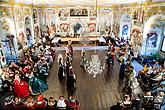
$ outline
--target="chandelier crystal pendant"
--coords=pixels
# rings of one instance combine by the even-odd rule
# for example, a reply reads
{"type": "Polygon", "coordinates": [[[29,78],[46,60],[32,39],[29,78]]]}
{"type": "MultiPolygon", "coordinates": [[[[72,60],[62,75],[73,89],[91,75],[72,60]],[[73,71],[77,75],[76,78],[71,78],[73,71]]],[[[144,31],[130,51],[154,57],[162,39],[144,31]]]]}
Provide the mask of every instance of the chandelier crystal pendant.
{"type": "Polygon", "coordinates": [[[101,62],[98,55],[92,55],[92,58],[90,62],[89,60],[87,67],[85,69],[88,73],[93,75],[93,77],[96,77],[97,74],[101,74],[105,67],[105,62],[102,67],[101,65],[101,62]]]}

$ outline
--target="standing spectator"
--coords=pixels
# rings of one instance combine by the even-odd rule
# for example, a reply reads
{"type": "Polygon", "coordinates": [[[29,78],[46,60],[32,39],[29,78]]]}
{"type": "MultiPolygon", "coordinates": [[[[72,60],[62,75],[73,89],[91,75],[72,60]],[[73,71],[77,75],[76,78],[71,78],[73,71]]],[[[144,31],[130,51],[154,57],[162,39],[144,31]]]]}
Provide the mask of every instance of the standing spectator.
{"type": "Polygon", "coordinates": [[[65,67],[63,63],[62,58],[60,58],[59,61],[59,69],[58,74],[59,80],[63,80],[65,76],[65,67]]]}
{"type": "Polygon", "coordinates": [[[67,77],[67,88],[69,91],[75,89],[74,83],[76,83],[76,77],[72,67],[71,65],[69,68],[69,75],[67,77]]]}
{"type": "Polygon", "coordinates": [[[68,44],[66,49],[66,53],[69,53],[73,59],[73,50],[74,52],[72,45],[72,41],[70,40],[69,39],[68,44]]]}

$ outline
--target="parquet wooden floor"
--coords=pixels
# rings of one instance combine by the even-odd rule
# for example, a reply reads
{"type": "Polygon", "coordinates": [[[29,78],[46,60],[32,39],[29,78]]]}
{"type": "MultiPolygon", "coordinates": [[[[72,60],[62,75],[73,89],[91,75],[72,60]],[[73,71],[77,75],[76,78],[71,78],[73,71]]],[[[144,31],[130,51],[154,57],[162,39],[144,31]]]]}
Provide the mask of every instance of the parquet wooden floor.
{"type": "MultiPolygon", "coordinates": [[[[114,67],[108,70],[105,67],[105,70],[100,74],[93,78],[93,76],[86,72],[80,67],[81,55],[81,51],[75,51],[74,54],[73,64],[73,68],[76,74],[77,78],[76,89],[74,93],[74,94],[80,102],[81,105],[80,110],[109,110],[110,106],[121,100],[122,94],[121,92],[122,86],[119,85],[118,82],[119,65],[116,61],[114,67]]],[[[52,68],[48,78],[49,89],[44,93],[44,96],[49,97],[49,96],[53,96],[54,98],[58,99],[58,97],[62,95],[66,97],[64,98],[68,98],[68,95],[71,94],[67,92],[65,81],[62,83],[59,82],[58,77],[58,68],[57,57],[56,60],[55,60],[52,68]]],[[[105,62],[105,50],[96,51],[96,54],[98,54],[102,62],[105,62]]],[[[91,55],[95,53],[94,51],[90,50],[91,51],[86,51],[87,56],[90,60],[91,55]]],[[[64,56],[64,51],[58,51],[58,53],[62,53],[64,56]]]]}

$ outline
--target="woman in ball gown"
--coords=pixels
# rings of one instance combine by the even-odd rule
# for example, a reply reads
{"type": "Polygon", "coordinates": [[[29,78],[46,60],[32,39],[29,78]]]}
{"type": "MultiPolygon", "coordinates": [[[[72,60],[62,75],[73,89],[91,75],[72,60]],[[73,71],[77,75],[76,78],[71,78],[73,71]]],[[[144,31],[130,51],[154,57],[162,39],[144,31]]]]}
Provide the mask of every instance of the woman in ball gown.
{"type": "Polygon", "coordinates": [[[28,83],[24,81],[20,80],[19,74],[15,74],[14,85],[14,94],[19,97],[25,97],[29,96],[29,90],[28,92],[29,87],[28,83]]]}
{"type": "Polygon", "coordinates": [[[29,76],[29,80],[30,90],[32,95],[36,95],[44,92],[48,89],[48,84],[42,80],[38,78],[39,77],[35,74],[31,73],[30,78],[29,76]]]}
{"type": "Polygon", "coordinates": [[[125,69],[125,65],[124,54],[122,54],[122,55],[119,60],[120,60],[120,65],[119,78],[120,80],[124,80],[125,69]]]}

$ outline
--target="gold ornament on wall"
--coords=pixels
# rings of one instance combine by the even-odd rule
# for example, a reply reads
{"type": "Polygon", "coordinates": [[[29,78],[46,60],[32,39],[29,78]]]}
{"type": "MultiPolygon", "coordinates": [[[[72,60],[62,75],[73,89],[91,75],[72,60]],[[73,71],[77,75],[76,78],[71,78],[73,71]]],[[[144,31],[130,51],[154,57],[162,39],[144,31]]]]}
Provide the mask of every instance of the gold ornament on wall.
{"type": "Polygon", "coordinates": [[[11,18],[12,17],[11,8],[7,7],[0,6],[0,17],[10,17],[11,18]]]}
{"type": "Polygon", "coordinates": [[[8,31],[9,30],[9,26],[6,20],[3,20],[2,23],[2,29],[8,31]]]}
{"type": "Polygon", "coordinates": [[[28,8],[24,8],[23,14],[25,15],[23,16],[29,15],[30,17],[30,9],[28,8]]]}

